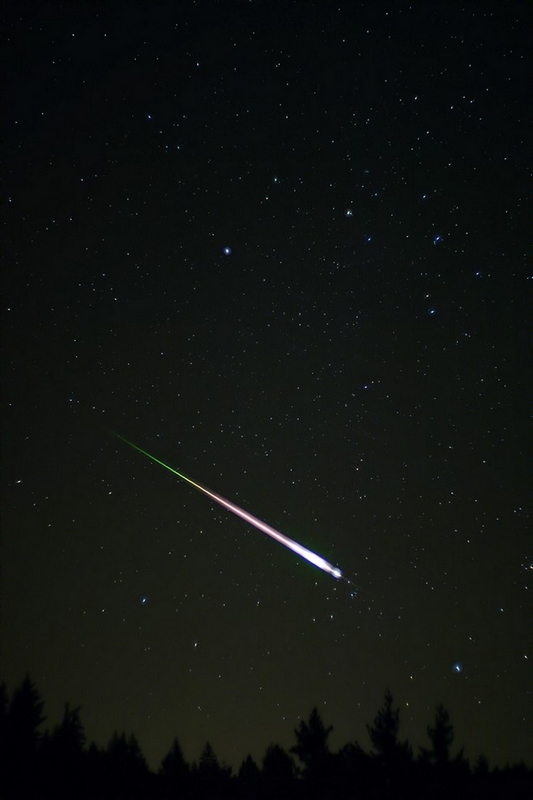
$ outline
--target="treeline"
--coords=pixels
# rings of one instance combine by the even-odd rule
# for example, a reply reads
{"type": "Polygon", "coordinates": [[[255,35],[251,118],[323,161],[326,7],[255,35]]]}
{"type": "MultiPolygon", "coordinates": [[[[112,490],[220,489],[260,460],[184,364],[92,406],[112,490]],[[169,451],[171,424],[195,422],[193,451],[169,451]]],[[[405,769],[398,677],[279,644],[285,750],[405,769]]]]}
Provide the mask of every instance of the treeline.
{"type": "Polygon", "coordinates": [[[44,703],[31,679],[27,676],[9,698],[5,683],[0,688],[0,799],[7,800],[174,800],[371,800],[431,798],[524,800],[533,798],[533,771],[522,764],[490,770],[485,758],[480,757],[472,767],[464,757],[462,750],[452,754],[454,732],[447,709],[437,705],[433,722],[427,728],[429,746],[420,748],[416,754],[409,742],[399,738],[400,716],[389,690],[385,694],[383,704],[367,728],[372,747],[371,752],[366,752],[354,741],[333,752],[328,741],[332,728],[325,725],[316,708],[312,710],[307,721],[301,720],[295,732],[295,743],[288,751],[277,744],[270,744],[259,765],[248,755],[235,774],[231,767],[220,763],[211,745],[207,742],[197,762],[188,763],[176,738],[156,773],[150,770],[134,735],[115,733],[106,748],[87,744],[79,709],[66,705],[62,720],[54,729],[42,732],[44,703]]]}

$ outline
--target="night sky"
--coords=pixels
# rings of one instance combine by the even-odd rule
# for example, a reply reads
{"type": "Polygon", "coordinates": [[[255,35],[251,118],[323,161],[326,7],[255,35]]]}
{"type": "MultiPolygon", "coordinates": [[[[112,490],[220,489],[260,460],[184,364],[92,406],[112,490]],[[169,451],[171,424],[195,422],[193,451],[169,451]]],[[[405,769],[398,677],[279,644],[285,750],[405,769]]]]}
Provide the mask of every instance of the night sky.
{"type": "Polygon", "coordinates": [[[298,722],[316,705],[326,724],[333,724],[332,749],[354,740],[370,749],[367,731],[389,686],[400,709],[401,733],[418,751],[440,701],[449,710],[457,741],[472,762],[483,752],[493,766],[530,758],[533,744],[533,544],[531,528],[531,75],[532,7],[527,2],[183,2],[18,3],[4,16],[3,211],[3,470],[1,675],[11,693],[28,671],[44,700],[48,727],[59,721],[65,701],[79,706],[88,739],[105,746],[115,729],[134,733],[154,769],[177,736],[188,760],[197,760],[207,739],[219,758],[237,768],[248,752],[259,761],[271,741],[290,748],[298,722]],[[315,568],[113,436],[113,430],[338,565],[358,589],[315,568]]]}

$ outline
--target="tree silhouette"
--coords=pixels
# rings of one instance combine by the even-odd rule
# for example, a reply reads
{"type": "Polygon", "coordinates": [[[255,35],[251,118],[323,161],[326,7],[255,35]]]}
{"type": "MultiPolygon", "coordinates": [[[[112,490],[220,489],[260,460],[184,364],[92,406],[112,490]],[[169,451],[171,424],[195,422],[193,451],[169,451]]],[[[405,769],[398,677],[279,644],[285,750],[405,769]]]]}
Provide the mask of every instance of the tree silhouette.
{"type": "Polygon", "coordinates": [[[171,749],[167,755],[163,758],[159,772],[166,792],[172,797],[185,796],[190,792],[190,768],[185,759],[177,738],[174,738],[171,749]]]}
{"type": "Polygon", "coordinates": [[[5,682],[0,685],[0,776],[4,774],[6,756],[8,708],[9,704],[7,689],[5,682]]]}
{"type": "Polygon", "coordinates": [[[6,683],[0,684],[0,796],[4,795],[6,791],[8,782],[8,777],[7,773],[8,767],[8,713],[9,703],[6,683]]]}
{"type": "Polygon", "coordinates": [[[290,797],[293,793],[295,777],[295,766],[291,757],[282,747],[277,744],[270,744],[262,761],[262,773],[261,771],[263,791],[267,798],[273,798],[281,800],[286,797],[290,797]]]}
{"type": "Polygon", "coordinates": [[[310,776],[317,772],[321,771],[329,759],[330,754],[327,741],[333,726],[326,728],[316,707],[311,712],[308,723],[301,719],[298,728],[294,731],[297,741],[290,751],[295,753],[304,766],[304,775],[310,776]]]}
{"type": "Polygon", "coordinates": [[[66,702],[62,722],[55,729],[51,738],[54,743],[61,752],[65,758],[73,758],[79,756],[82,752],[84,748],[86,739],[83,727],[79,715],[80,707],[71,710],[68,703],[66,702]]]}
{"type": "Polygon", "coordinates": [[[203,749],[200,757],[198,771],[204,775],[217,774],[220,768],[216,755],[212,746],[208,740],[203,749]]]}
{"type": "Polygon", "coordinates": [[[393,708],[393,696],[388,688],[385,692],[384,703],[377,713],[372,724],[367,726],[368,733],[374,749],[377,769],[373,775],[373,781],[383,794],[389,794],[394,790],[396,797],[403,797],[409,794],[408,788],[411,777],[412,751],[408,741],[400,742],[398,738],[399,730],[399,708],[393,708]]]}
{"type": "Polygon", "coordinates": [[[260,771],[258,766],[250,754],[247,756],[240,766],[238,773],[238,781],[242,790],[242,796],[251,800],[259,796],[260,782],[260,771]]]}
{"type": "Polygon", "coordinates": [[[371,726],[367,724],[367,728],[370,739],[376,753],[380,756],[387,758],[391,757],[397,750],[399,745],[398,739],[399,725],[399,709],[393,709],[393,697],[390,691],[386,689],[384,703],[377,713],[371,726]]]}
{"type": "Polygon", "coordinates": [[[431,751],[421,747],[422,756],[437,765],[443,765],[449,762],[450,758],[450,748],[454,740],[454,732],[453,727],[450,723],[449,713],[443,705],[439,704],[436,708],[434,726],[427,726],[427,732],[432,746],[431,751]]]}
{"type": "Polygon", "coordinates": [[[115,731],[105,752],[104,766],[106,782],[117,797],[142,797],[148,784],[149,769],[136,738],[132,733],[128,738],[123,731],[120,735],[115,731]]]}
{"type": "Polygon", "coordinates": [[[356,797],[360,796],[365,797],[370,794],[371,776],[371,759],[363,750],[357,742],[345,744],[339,751],[336,756],[335,763],[335,783],[338,788],[340,796],[352,797],[355,787],[358,793],[356,797]]]}
{"type": "Polygon", "coordinates": [[[51,734],[47,732],[41,740],[40,751],[41,771],[44,784],[52,797],[58,791],[66,795],[75,796],[77,787],[82,783],[85,765],[85,736],[79,715],[79,708],[71,710],[67,702],[65,706],[63,720],[55,728],[51,734]]]}
{"type": "Polygon", "coordinates": [[[327,791],[331,784],[332,760],[328,745],[328,738],[333,726],[326,727],[323,722],[316,707],[311,712],[308,723],[301,719],[299,726],[295,731],[297,743],[291,749],[298,757],[304,766],[303,776],[308,782],[310,791],[317,796],[327,796],[327,791]]]}
{"type": "Polygon", "coordinates": [[[30,678],[27,674],[20,686],[15,690],[7,715],[7,721],[10,739],[15,742],[23,749],[28,751],[36,749],[40,738],[39,728],[46,718],[42,714],[44,704],[30,678]]]}
{"type": "Polygon", "coordinates": [[[14,796],[11,791],[19,792],[18,796],[30,795],[34,786],[38,784],[38,747],[41,737],[39,729],[45,718],[42,714],[44,704],[30,678],[27,674],[20,686],[16,689],[8,706],[5,694],[3,699],[4,731],[5,740],[2,756],[1,783],[2,795],[6,797],[14,796]]]}
{"type": "Polygon", "coordinates": [[[489,768],[487,759],[484,755],[480,755],[477,759],[474,766],[474,774],[479,777],[480,776],[484,778],[489,774],[489,768]]]}
{"type": "Polygon", "coordinates": [[[206,742],[201,754],[198,766],[196,770],[196,781],[199,792],[200,798],[217,798],[227,796],[229,790],[231,771],[231,767],[224,765],[220,765],[210,742],[206,742]]]}
{"type": "Polygon", "coordinates": [[[357,743],[348,743],[335,752],[330,751],[329,738],[332,728],[325,725],[315,707],[295,731],[296,742],[292,749],[302,765],[300,776],[290,754],[277,744],[268,746],[260,770],[250,755],[243,761],[237,776],[232,777],[230,767],[220,764],[211,744],[207,741],[197,765],[188,766],[177,738],[162,761],[158,776],[150,772],[135,736],[115,733],[105,750],[92,743],[87,750],[79,710],[66,704],[61,722],[49,732],[41,733],[43,701],[27,675],[10,700],[5,684],[0,684],[0,800],[146,800],[326,800],[415,800],[422,797],[443,800],[450,798],[484,798],[492,800],[529,800],[533,795],[533,770],[521,764],[491,770],[482,755],[472,770],[461,752],[453,756],[454,731],[448,711],[441,703],[436,707],[434,721],[426,727],[431,747],[420,748],[421,754],[415,763],[409,742],[400,740],[400,711],[394,705],[392,694],[386,690],[383,705],[367,728],[373,751],[367,754],[357,743]]]}
{"type": "Polygon", "coordinates": [[[469,767],[464,759],[462,748],[452,760],[450,749],[454,740],[454,729],[450,722],[450,716],[443,704],[438,704],[435,711],[434,724],[427,727],[427,731],[431,744],[431,749],[421,748],[421,765],[422,769],[426,768],[424,779],[427,790],[436,798],[447,797],[458,792],[461,786],[465,785],[469,776],[469,767]]]}

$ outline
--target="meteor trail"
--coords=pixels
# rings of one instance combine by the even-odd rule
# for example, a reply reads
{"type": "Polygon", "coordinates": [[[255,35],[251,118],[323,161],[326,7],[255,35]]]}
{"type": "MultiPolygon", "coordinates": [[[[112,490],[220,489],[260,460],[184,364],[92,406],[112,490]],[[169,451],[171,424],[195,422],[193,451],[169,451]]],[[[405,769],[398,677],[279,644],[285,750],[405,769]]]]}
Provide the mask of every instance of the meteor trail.
{"type": "Polygon", "coordinates": [[[188,483],[224,508],[238,516],[309,562],[338,580],[343,579],[351,583],[344,575],[340,568],[333,565],[322,557],[285,535],[225,498],[209,489],[168,465],[119,434],[115,433],[117,437],[128,445],[188,483]]]}

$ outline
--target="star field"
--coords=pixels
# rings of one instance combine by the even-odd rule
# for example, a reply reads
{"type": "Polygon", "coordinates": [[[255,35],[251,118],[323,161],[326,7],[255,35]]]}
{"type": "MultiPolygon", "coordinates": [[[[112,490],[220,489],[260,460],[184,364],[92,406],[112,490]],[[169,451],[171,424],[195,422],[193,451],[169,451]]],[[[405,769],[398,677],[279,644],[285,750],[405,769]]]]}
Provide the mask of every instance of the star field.
{"type": "Polygon", "coordinates": [[[531,47],[531,10],[527,3],[195,3],[174,3],[43,4],[6,13],[8,77],[2,126],[4,147],[2,677],[11,689],[28,671],[45,698],[49,720],[59,719],[65,700],[80,706],[87,737],[104,745],[115,729],[133,730],[154,769],[177,736],[188,759],[196,759],[207,739],[221,758],[237,768],[249,751],[258,759],[271,741],[289,747],[299,719],[315,705],[333,730],[332,745],[368,741],[366,730],[389,686],[401,710],[401,731],[416,747],[423,745],[436,703],[444,703],[469,760],[483,753],[492,765],[531,759],[533,708],[531,484],[526,454],[531,408],[531,47]],[[355,588],[326,576],[116,439],[115,431],[303,544],[354,577],[355,588]]]}

